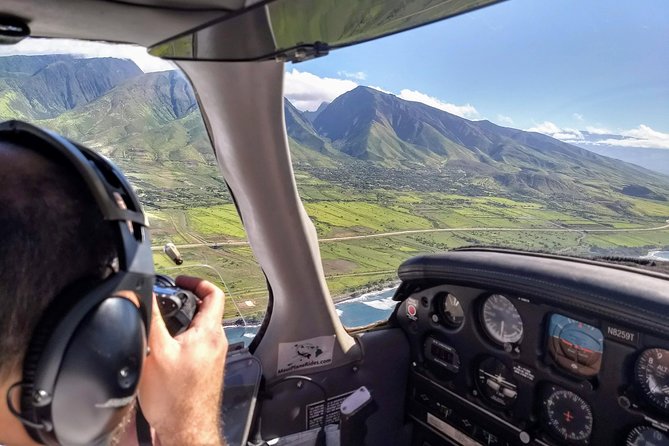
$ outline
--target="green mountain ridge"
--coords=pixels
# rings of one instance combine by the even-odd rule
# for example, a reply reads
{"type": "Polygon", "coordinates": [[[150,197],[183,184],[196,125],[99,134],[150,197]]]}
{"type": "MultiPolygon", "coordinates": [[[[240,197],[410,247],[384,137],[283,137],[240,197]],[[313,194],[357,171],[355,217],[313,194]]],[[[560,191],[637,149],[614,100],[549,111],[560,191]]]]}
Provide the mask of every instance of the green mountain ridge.
{"type": "MultiPolygon", "coordinates": [[[[468,193],[532,196],[539,200],[593,200],[617,212],[627,212],[629,206],[619,198],[631,190],[648,190],[646,196],[661,200],[669,197],[669,177],[632,164],[606,157],[544,135],[499,126],[487,121],[471,121],[417,102],[412,102],[366,87],[357,87],[327,104],[321,104],[317,112],[303,113],[285,100],[285,119],[294,166],[324,180],[341,179],[349,187],[389,187],[388,178],[398,187],[447,191],[456,186],[468,193]]],[[[56,130],[75,140],[98,149],[139,176],[177,165],[187,179],[187,169],[200,169],[215,182],[214,157],[192,88],[177,70],[144,74],[132,61],[107,58],[93,59],[53,56],[13,56],[0,58],[0,118],[26,119],[56,130]]],[[[151,189],[150,181],[141,180],[142,188],[151,189]]],[[[193,187],[196,181],[188,179],[183,188],[193,187]]]]}
{"type": "Polygon", "coordinates": [[[66,111],[88,104],[129,79],[143,73],[132,61],[120,59],[108,58],[85,59],[70,57],[59,58],[52,56],[0,57],[0,104],[6,104],[0,110],[0,118],[8,118],[18,111],[18,115],[23,118],[42,119],[55,117],[66,111]]]}

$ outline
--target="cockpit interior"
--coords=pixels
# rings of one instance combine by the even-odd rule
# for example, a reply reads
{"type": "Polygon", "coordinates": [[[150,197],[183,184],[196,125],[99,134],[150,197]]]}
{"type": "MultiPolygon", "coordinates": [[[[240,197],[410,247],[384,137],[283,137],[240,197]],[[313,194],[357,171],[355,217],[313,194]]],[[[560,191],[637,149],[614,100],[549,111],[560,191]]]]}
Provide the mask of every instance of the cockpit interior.
{"type": "MultiPolygon", "coordinates": [[[[254,338],[231,345],[227,361],[221,422],[229,446],[291,445],[394,446],[546,445],[611,446],[669,445],[669,266],[660,260],[613,257],[589,258],[553,252],[536,252],[492,246],[469,246],[413,256],[394,266],[396,282],[389,319],[350,329],[341,322],[326,282],[318,234],[298,192],[286,128],[283,83],[287,65],[328,56],[330,52],[440,21],[507,3],[490,0],[355,1],[329,0],[242,1],[238,0],[57,0],[2,0],[0,14],[27,25],[30,38],[62,38],[135,44],[154,55],[174,62],[192,85],[213,150],[213,162],[230,193],[267,287],[268,307],[254,338]]],[[[517,147],[518,139],[506,132],[504,142],[492,141],[499,150],[517,147]]],[[[461,134],[453,131],[463,144],[475,132],[469,127],[461,134]]],[[[669,247],[668,226],[655,225],[669,247]]],[[[420,164],[415,163],[411,175],[422,176],[420,164]]]]}

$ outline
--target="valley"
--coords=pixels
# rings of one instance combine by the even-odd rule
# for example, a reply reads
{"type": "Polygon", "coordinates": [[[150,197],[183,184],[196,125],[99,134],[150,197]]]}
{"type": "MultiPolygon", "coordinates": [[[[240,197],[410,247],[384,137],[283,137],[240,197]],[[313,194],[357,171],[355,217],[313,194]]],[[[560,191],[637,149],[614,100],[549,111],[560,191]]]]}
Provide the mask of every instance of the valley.
{"type": "MultiPolygon", "coordinates": [[[[539,134],[497,126],[487,121],[470,121],[419,103],[411,102],[365,87],[358,87],[323,107],[318,114],[302,113],[286,100],[286,122],[298,191],[316,228],[328,286],[335,299],[395,281],[397,265],[411,256],[471,245],[499,246],[583,256],[640,256],[652,249],[669,250],[669,176],[634,165],[602,156],[539,134]]],[[[225,317],[233,321],[242,313],[248,321],[259,320],[267,305],[267,287],[224,182],[218,171],[192,89],[177,71],[142,74],[131,62],[112,59],[93,59],[83,64],[82,59],[37,56],[21,58],[0,57],[0,119],[25,119],[60,132],[107,155],[126,172],[149,214],[157,270],[174,275],[181,272],[204,276],[222,285],[229,296],[225,317]],[[185,263],[178,268],[160,251],[168,241],[180,245],[185,263]],[[65,91],[76,92],[70,97],[41,87],[48,76],[65,91]]]]}

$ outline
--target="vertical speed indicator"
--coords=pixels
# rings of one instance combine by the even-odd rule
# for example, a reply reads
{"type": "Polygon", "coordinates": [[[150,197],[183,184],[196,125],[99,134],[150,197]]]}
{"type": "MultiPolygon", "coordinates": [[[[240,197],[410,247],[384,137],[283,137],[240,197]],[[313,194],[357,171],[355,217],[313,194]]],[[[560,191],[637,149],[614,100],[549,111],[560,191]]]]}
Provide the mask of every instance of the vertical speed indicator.
{"type": "Polygon", "coordinates": [[[483,327],[487,335],[495,342],[501,345],[514,344],[519,343],[523,335],[523,323],[520,315],[513,303],[507,298],[500,294],[493,294],[487,298],[482,307],[482,315],[483,327]]]}

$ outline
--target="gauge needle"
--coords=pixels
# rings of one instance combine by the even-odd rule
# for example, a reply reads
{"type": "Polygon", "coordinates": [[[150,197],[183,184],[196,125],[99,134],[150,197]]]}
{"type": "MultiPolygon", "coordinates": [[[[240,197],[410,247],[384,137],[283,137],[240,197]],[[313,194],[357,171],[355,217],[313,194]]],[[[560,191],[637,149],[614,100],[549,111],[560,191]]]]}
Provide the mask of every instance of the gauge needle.
{"type": "Polygon", "coordinates": [[[502,320],[500,326],[500,336],[503,337],[504,333],[504,320],[502,320]]]}

